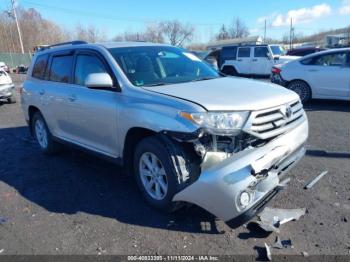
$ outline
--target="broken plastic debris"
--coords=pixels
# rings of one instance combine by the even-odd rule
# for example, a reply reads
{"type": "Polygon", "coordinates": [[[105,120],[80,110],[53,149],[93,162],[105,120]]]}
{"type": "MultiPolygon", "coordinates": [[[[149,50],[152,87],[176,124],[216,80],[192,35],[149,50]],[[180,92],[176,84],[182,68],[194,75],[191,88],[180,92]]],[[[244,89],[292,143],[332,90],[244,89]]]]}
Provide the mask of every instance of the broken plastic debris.
{"type": "Polygon", "coordinates": [[[320,179],[328,173],[328,171],[324,171],[316,177],[310,181],[305,185],[304,189],[309,189],[313,187],[320,179]]]}
{"type": "Polygon", "coordinates": [[[277,236],[275,242],[272,246],[273,247],[279,249],[283,249],[283,246],[279,236],[277,236]]]}
{"type": "Polygon", "coordinates": [[[308,257],[310,255],[306,252],[301,252],[301,253],[304,257],[308,257]]]}
{"type": "Polygon", "coordinates": [[[6,219],[2,217],[0,217],[0,224],[2,224],[8,221],[6,220],[8,219],[6,219]]]}
{"type": "Polygon", "coordinates": [[[266,207],[259,215],[260,221],[257,221],[257,222],[261,228],[268,232],[272,232],[273,231],[279,233],[279,226],[283,224],[293,220],[297,220],[302,216],[305,214],[306,210],[305,208],[299,209],[279,209],[266,207]]]}
{"type": "Polygon", "coordinates": [[[271,251],[269,246],[265,243],[264,243],[266,251],[266,256],[269,261],[273,260],[272,259],[271,251]]]}

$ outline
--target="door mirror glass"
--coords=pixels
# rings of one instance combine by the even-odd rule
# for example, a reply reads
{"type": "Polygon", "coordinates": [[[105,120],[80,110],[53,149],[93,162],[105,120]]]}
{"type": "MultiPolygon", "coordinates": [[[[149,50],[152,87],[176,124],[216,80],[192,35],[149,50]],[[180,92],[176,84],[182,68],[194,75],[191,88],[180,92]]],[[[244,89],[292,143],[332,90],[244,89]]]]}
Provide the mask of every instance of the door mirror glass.
{"type": "Polygon", "coordinates": [[[106,73],[91,73],[90,75],[89,73],[85,80],[85,86],[89,88],[96,89],[105,89],[112,88],[113,86],[113,81],[110,75],[106,73]]]}

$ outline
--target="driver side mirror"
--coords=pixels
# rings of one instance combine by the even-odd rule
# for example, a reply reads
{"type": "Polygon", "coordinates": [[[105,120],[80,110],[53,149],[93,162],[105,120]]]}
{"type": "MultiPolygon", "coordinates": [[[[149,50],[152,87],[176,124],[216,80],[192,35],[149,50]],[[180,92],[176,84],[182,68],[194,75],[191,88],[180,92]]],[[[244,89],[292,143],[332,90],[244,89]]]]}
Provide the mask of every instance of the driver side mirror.
{"type": "Polygon", "coordinates": [[[85,80],[85,86],[92,89],[111,89],[113,86],[113,81],[110,75],[106,73],[92,73],[88,75],[85,80]]]}

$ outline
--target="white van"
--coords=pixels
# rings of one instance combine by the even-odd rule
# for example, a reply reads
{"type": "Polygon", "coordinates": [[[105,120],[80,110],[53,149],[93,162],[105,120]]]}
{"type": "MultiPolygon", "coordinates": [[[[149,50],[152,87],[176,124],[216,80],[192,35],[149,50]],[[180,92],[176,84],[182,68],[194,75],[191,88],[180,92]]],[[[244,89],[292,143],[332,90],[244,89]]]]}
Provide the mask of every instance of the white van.
{"type": "Polygon", "coordinates": [[[216,60],[218,68],[225,74],[237,76],[238,75],[270,75],[272,67],[277,64],[283,64],[296,59],[300,57],[292,56],[286,56],[283,48],[279,45],[244,45],[240,46],[234,45],[236,46],[223,46],[222,48],[212,51],[204,60],[211,61],[216,60]]]}

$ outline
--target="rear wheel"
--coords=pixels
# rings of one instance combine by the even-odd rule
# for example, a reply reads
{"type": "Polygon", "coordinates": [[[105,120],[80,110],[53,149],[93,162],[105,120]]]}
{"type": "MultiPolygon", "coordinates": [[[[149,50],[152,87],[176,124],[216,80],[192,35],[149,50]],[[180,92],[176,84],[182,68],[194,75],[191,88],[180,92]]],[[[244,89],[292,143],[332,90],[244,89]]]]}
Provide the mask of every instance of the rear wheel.
{"type": "Polygon", "coordinates": [[[146,200],[151,206],[166,212],[170,212],[175,210],[181,206],[180,204],[172,201],[174,195],[190,184],[199,174],[199,165],[195,165],[188,154],[182,150],[181,146],[176,143],[169,140],[168,142],[161,139],[158,137],[154,136],[145,138],[137,145],[134,156],[134,167],[135,179],[142,194],[146,200]]]}
{"type": "Polygon", "coordinates": [[[59,144],[53,140],[52,136],[42,115],[40,112],[36,112],[33,117],[31,122],[32,124],[31,128],[32,128],[33,133],[43,153],[48,154],[52,154],[57,152],[59,148],[59,144]]]}
{"type": "Polygon", "coordinates": [[[300,80],[296,80],[289,83],[288,88],[298,94],[302,103],[304,103],[308,102],[311,98],[311,90],[309,86],[306,82],[300,80]]]}
{"type": "Polygon", "coordinates": [[[238,73],[234,67],[230,66],[225,66],[222,71],[224,74],[234,76],[238,76],[238,73]]]}

